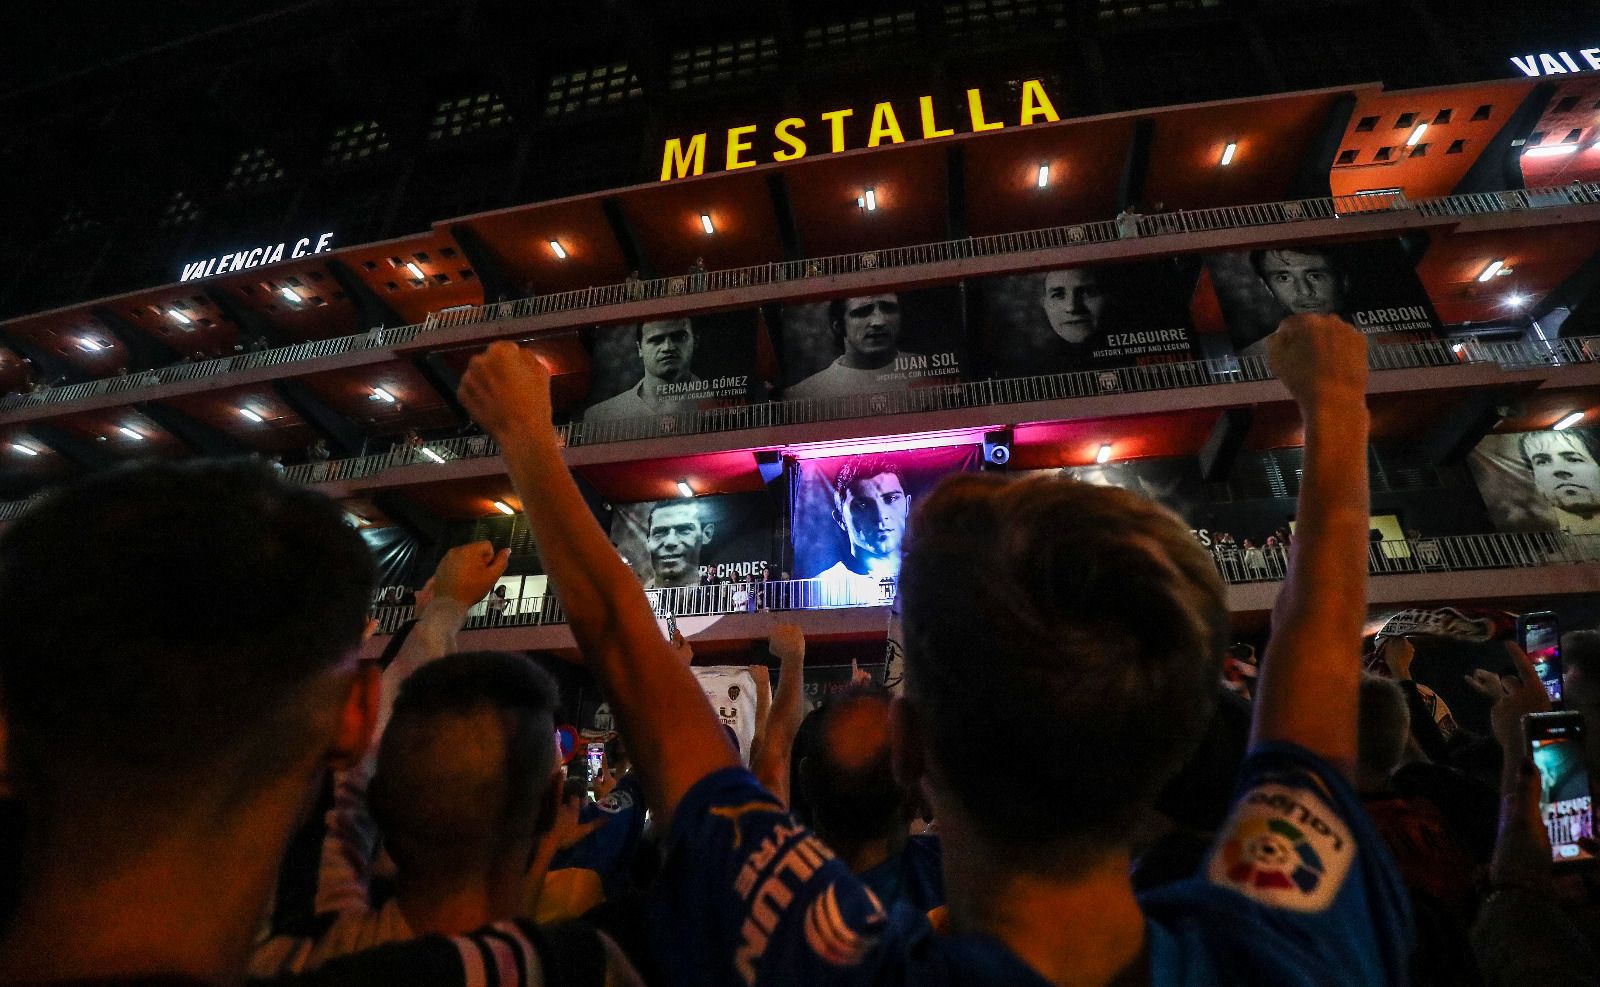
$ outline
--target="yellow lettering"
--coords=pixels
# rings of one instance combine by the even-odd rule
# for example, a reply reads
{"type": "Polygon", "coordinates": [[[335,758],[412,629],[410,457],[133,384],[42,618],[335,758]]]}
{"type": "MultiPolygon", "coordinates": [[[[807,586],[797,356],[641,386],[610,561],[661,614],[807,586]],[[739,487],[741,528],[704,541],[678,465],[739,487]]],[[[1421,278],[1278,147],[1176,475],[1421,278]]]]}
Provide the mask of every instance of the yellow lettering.
{"type": "Polygon", "coordinates": [[[1026,80],[1023,87],[1020,125],[1027,126],[1034,122],[1035,117],[1041,117],[1047,122],[1059,122],[1059,116],[1039,80],[1026,80]]]}
{"type": "Polygon", "coordinates": [[[690,175],[697,176],[703,174],[706,143],[706,133],[699,133],[690,138],[687,149],[678,138],[670,138],[665,145],[660,180],[664,182],[672,178],[681,178],[690,175]]]}
{"type": "Polygon", "coordinates": [[[937,126],[933,103],[933,96],[921,96],[920,102],[923,140],[954,135],[954,129],[941,129],[937,126]]]}
{"type": "Polygon", "coordinates": [[[981,98],[981,92],[977,89],[967,89],[967,95],[973,132],[982,132],[1001,128],[1005,125],[1002,121],[988,122],[985,118],[981,98]]]}
{"type": "Polygon", "coordinates": [[[875,105],[867,147],[878,147],[886,137],[892,143],[900,143],[905,140],[891,103],[882,102],[875,105]]]}
{"type": "Polygon", "coordinates": [[[732,170],[754,166],[756,162],[752,160],[744,160],[740,158],[740,153],[751,149],[751,143],[741,138],[754,133],[757,128],[754,124],[745,127],[730,128],[727,135],[726,170],[732,170]]]}
{"type": "Polygon", "coordinates": [[[831,150],[835,153],[845,150],[844,119],[853,115],[853,111],[849,109],[824,112],[820,118],[830,123],[832,128],[831,133],[832,139],[831,150]]]}
{"type": "Polygon", "coordinates": [[[778,123],[775,129],[775,136],[791,150],[778,150],[773,156],[775,161],[787,161],[804,157],[808,151],[803,139],[792,132],[796,129],[803,128],[806,122],[800,118],[786,118],[778,123]]]}

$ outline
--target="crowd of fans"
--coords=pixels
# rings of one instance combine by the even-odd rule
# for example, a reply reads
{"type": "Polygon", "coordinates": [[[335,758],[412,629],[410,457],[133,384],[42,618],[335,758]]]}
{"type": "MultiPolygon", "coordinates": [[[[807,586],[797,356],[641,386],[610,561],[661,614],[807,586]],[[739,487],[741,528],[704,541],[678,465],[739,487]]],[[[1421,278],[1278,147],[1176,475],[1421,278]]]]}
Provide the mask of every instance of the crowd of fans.
{"type": "MultiPolygon", "coordinates": [[[[903,681],[858,681],[803,716],[804,636],[779,623],[767,644],[778,671],[749,743],[740,743],[693,673],[691,644],[663,634],[645,592],[585,507],[550,424],[549,373],[532,353],[498,342],[468,367],[460,400],[500,447],[584,666],[598,683],[617,726],[591,779],[548,657],[458,650],[455,636],[506,569],[507,555],[479,542],[450,550],[380,659],[364,659],[374,563],[334,503],[251,462],[146,465],[93,475],[46,497],[0,537],[0,983],[542,984],[1573,984],[1597,982],[1595,900],[1585,872],[1554,872],[1522,717],[1550,707],[1528,655],[1508,645],[1514,673],[1472,679],[1492,708],[1487,731],[1442,734],[1413,678],[1414,642],[1386,637],[1362,661],[1368,550],[1364,339],[1337,318],[1299,315],[1271,337],[1270,360],[1302,413],[1306,450],[1294,539],[1265,652],[1233,646],[1225,592],[1212,557],[1172,513],[1127,491],[1047,478],[951,477],[920,504],[899,579],[903,681]],[[64,605],[85,585],[117,586],[90,615],[64,605]]],[[[1566,642],[1569,708],[1600,713],[1600,633],[1576,632],[1566,642]]]]}

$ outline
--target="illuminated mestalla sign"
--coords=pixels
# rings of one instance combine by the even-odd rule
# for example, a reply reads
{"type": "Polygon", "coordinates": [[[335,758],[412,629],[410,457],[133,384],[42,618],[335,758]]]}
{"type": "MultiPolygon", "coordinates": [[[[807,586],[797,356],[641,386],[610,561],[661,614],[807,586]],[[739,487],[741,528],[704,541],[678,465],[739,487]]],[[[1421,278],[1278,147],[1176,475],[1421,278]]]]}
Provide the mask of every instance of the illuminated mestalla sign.
{"type": "Polygon", "coordinates": [[[291,250],[287,241],[216,256],[206,260],[185,264],[179,281],[184,281],[276,263],[284,259],[287,249],[291,258],[296,258],[330,249],[331,231],[317,235],[314,248],[310,237],[303,237],[295,241],[291,250]]]}
{"type": "Polygon", "coordinates": [[[1577,51],[1576,56],[1566,51],[1513,56],[1509,58],[1524,75],[1534,77],[1600,70],[1600,48],[1586,48],[1577,51]]]}
{"type": "MultiPolygon", "coordinates": [[[[857,113],[852,107],[821,113],[815,122],[795,116],[781,120],[768,130],[773,145],[764,156],[772,162],[788,162],[813,154],[838,153],[849,149],[845,121],[857,113]]],[[[955,128],[940,126],[933,96],[918,96],[916,112],[901,113],[893,102],[880,102],[860,115],[863,120],[870,114],[870,128],[864,148],[955,135],[955,128]]],[[[700,175],[706,171],[708,133],[698,133],[687,138],[673,137],[664,142],[660,181],[700,175]]],[[[729,128],[724,135],[722,168],[731,171],[763,163],[753,141],[763,128],[753,124],[729,128]]],[[[1023,82],[1016,126],[1059,121],[1059,116],[1039,79],[1023,82]]],[[[967,89],[966,96],[971,133],[997,130],[1010,126],[997,102],[986,108],[980,89],[967,89]]]]}

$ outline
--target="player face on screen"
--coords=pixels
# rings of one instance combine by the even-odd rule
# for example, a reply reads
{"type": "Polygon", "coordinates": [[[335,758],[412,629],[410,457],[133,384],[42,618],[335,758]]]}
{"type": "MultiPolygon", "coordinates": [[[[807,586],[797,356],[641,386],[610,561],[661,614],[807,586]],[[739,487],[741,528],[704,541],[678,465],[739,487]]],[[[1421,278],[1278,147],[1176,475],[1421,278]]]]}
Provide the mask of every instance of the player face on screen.
{"type": "Polygon", "coordinates": [[[1522,450],[1533,471],[1535,487],[1547,502],[1560,509],[1586,516],[1600,512],[1600,465],[1582,438],[1575,433],[1550,431],[1526,434],[1522,442],[1522,450]]]}
{"type": "Polygon", "coordinates": [[[848,482],[841,494],[839,509],[834,516],[849,537],[854,555],[863,561],[898,559],[911,503],[898,476],[886,472],[868,476],[857,476],[848,482]]]}
{"type": "Polygon", "coordinates": [[[900,301],[894,292],[876,295],[848,298],[845,302],[840,329],[847,363],[861,362],[868,365],[879,365],[893,358],[898,351],[898,339],[901,329],[900,301]]]}
{"type": "Polygon", "coordinates": [[[1263,282],[1283,307],[1293,314],[1338,314],[1344,307],[1348,280],[1337,268],[1327,254],[1317,250],[1274,249],[1262,252],[1258,265],[1258,272],[1263,282]]]}
{"type": "Polygon", "coordinates": [[[1082,344],[1099,331],[1106,300],[1096,271],[1086,268],[1075,268],[1052,271],[1045,274],[1042,304],[1047,319],[1055,334],[1069,344],[1082,344]]]}
{"type": "Polygon", "coordinates": [[[692,328],[687,318],[667,321],[646,322],[641,326],[638,346],[646,375],[668,383],[687,381],[692,376],[691,365],[695,342],[692,328]]]}
{"type": "Polygon", "coordinates": [[[666,503],[653,509],[650,515],[646,541],[651,560],[655,585],[659,587],[695,585],[699,583],[699,570],[702,551],[712,538],[714,524],[702,522],[697,505],[692,502],[666,503]]]}

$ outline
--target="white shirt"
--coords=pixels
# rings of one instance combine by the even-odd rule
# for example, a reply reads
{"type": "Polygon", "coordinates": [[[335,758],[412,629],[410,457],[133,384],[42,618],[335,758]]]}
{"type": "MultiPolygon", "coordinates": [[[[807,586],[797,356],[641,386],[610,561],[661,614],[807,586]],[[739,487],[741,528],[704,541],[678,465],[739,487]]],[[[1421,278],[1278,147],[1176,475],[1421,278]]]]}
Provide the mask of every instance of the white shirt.
{"type": "MultiPolygon", "coordinates": [[[[704,392],[685,395],[671,395],[663,397],[653,393],[649,400],[645,396],[644,378],[634,387],[615,396],[592,406],[583,415],[583,422],[618,420],[647,417],[655,414],[680,410],[680,406],[695,404],[709,395],[704,392]]],[[[684,383],[697,382],[700,378],[692,376],[684,383]]]]}
{"type": "MultiPolygon", "coordinates": [[[[858,369],[845,366],[841,356],[823,370],[804,379],[786,389],[784,397],[788,399],[812,399],[881,392],[897,392],[909,389],[913,379],[903,370],[896,371],[894,361],[884,367],[875,369],[858,369]]],[[[900,350],[899,357],[921,357],[917,354],[900,350]]]]}

